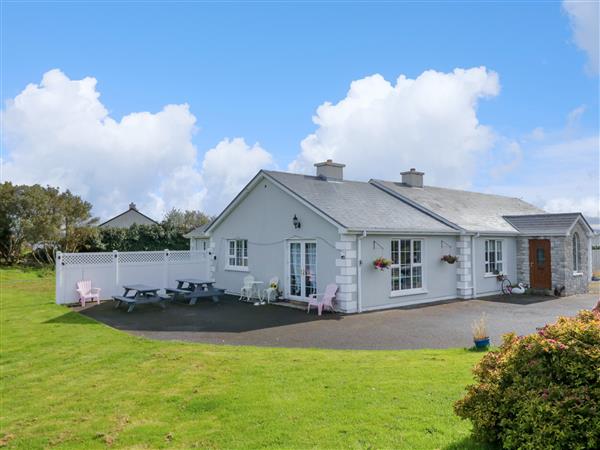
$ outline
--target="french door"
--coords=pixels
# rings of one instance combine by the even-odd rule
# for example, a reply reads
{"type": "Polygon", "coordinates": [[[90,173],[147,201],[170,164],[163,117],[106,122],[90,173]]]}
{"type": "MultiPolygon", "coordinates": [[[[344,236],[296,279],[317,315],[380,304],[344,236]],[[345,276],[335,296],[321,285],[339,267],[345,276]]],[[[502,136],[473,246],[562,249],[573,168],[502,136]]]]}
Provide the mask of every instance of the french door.
{"type": "Polygon", "coordinates": [[[316,241],[293,240],[288,242],[288,286],[288,295],[291,299],[306,300],[312,294],[317,293],[317,273],[316,268],[317,254],[316,241]]]}

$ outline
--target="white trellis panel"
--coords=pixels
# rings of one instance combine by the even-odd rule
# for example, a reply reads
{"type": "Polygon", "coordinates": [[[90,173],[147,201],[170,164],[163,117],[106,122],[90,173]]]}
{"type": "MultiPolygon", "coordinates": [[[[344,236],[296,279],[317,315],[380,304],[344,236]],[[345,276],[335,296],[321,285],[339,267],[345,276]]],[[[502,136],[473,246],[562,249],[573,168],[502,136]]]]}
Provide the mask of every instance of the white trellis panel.
{"type": "Polygon", "coordinates": [[[212,280],[210,265],[212,260],[211,251],[165,251],[131,252],[80,253],[58,253],[56,261],[56,303],[63,304],[76,303],[78,298],[76,290],[76,283],[81,280],[91,280],[93,287],[100,287],[102,299],[109,299],[114,295],[121,295],[123,291],[122,286],[128,284],[145,284],[161,288],[176,287],[176,279],[189,277],[212,280]]]}

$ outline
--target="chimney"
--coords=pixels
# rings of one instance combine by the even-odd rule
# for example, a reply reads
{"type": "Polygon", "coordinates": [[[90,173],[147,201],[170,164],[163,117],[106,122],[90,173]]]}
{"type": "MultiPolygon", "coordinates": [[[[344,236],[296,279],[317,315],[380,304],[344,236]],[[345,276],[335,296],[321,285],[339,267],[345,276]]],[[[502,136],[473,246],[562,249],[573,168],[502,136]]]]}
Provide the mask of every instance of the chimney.
{"type": "Polygon", "coordinates": [[[423,178],[424,172],[417,172],[414,167],[409,170],[401,173],[402,177],[402,183],[407,185],[411,187],[423,187],[423,178]]]}
{"type": "Polygon", "coordinates": [[[137,210],[136,204],[132,202],[132,203],[129,204],[129,209],[132,210],[137,210]]]}
{"type": "Polygon", "coordinates": [[[323,179],[328,180],[343,181],[343,168],[346,166],[343,164],[335,163],[329,158],[327,161],[313,164],[316,168],[316,176],[323,179]]]}

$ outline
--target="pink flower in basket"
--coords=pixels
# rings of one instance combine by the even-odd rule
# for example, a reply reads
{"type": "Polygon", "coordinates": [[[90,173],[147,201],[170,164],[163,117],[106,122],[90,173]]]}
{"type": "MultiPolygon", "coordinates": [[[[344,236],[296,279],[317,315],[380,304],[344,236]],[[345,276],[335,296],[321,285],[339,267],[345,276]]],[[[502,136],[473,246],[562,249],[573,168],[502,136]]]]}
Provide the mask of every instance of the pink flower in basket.
{"type": "Polygon", "coordinates": [[[391,260],[381,257],[376,259],[372,262],[375,268],[383,271],[385,269],[389,268],[392,262],[391,260]]]}

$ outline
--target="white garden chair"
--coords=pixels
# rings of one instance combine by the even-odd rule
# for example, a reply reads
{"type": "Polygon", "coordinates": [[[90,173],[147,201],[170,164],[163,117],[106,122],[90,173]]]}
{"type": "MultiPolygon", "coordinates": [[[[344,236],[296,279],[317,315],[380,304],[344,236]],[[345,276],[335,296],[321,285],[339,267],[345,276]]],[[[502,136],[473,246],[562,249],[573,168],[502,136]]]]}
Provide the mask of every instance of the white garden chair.
{"type": "Polygon", "coordinates": [[[251,301],[251,296],[253,295],[254,287],[254,280],[255,282],[254,276],[250,275],[247,276],[243,278],[243,285],[240,292],[241,294],[239,300],[241,301],[245,299],[245,301],[251,301]]]}
{"type": "Polygon", "coordinates": [[[84,280],[77,282],[77,291],[79,295],[79,300],[82,307],[85,306],[85,302],[88,300],[91,301],[95,301],[100,305],[100,300],[99,296],[101,288],[92,288],[92,284],[90,280],[84,280]]]}
{"type": "Polygon", "coordinates": [[[278,292],[279,284],[279,278],[277,277],[272,277],[269,282],[268,286],[265,290],[265,299],[268,304],[271,300],[271,296],[275,301],[278,292]]]}

